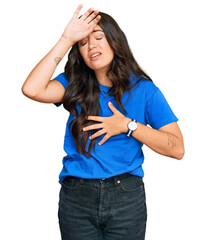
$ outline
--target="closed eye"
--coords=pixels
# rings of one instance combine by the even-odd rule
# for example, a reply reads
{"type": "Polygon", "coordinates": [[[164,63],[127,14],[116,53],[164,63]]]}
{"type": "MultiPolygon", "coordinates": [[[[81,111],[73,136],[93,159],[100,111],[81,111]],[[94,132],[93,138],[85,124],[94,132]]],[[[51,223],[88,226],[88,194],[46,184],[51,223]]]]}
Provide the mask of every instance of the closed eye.
{"type": "Polygon", "coordinates": [[[83,43],[79,46],[84,46],[87,42],[83,43]]]}
{"type": "MultiPolygon", "coordinates": [[[[87,42],[85,42],[80,45],[80,46],[84,46],[87,42]]],[[[102,38],[101,36],[100,38],[96,38],[96,40],[101,40],[102,38]]]]}

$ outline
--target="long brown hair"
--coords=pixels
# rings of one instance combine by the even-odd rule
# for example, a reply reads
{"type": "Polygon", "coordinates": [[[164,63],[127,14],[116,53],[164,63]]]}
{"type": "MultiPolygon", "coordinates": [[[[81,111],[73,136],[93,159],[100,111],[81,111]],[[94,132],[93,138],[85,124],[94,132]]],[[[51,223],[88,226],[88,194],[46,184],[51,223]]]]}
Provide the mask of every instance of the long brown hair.
{"type": "MultiPolygon", "coordinates": [[[[91,149],[96,145],[97,138],[92,139],[87,153],[85,149],[91,131],[92,135],[100,129],[82,132],[83,127],[97,123],[97,122],[85,119],[85,117],[90,115],[95,116],[99,116],[100,110],[99,100],[100,94],[99,84],[94,72],[94,71],[87,66],[79,52],[78,43],[75,43],[71,49],[68,56],[68,60],[65,66],[65,75],[69,83],[63,98],[63,107],[75,116],[69,125],[69,130],[72,124],[72,135],[75,141],[79,153],[84,153],[88,158],[91,154],[91,149]],[[81,111],[79,114],[76,104],[81,105],[81,111]]],[[[113,85],[109,90],[108,94],[113,95],[116,101],[123,111],[126,112],[122,104],[121,99],[125,91],[129,90],[140,81],[140,79],[145,78],[151,81],[153,80],[144,72],[136,61],[131,51],[126,37],[124,33],[113,18],[107,14],[100,12],[101,19],[98,24],[103,30],[109,44],[114,53],[114,57],[107,74],[111,73],[110,79],[113,85]],[[141,74],[141,77],[132,87],[130,84],[130,75],[132,74],[136,76],[141,74]]]]}

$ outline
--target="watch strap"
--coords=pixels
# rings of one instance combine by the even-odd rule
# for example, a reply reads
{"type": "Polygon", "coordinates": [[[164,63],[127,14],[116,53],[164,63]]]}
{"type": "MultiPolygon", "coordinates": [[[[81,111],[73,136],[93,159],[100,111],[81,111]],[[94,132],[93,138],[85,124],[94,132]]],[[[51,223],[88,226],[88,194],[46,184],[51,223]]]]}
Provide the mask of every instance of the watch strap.
{"type": "MultiPolygon", "coordinates": [[[[132,135],[133,130],[129,129],[127,135],[127,137],[130,137],[131,133],[132,135]]],[[[133,122],[137,123],[138,122],[134,119],[133,119],[129,122],[133,122]]],[[[129,123],[128,122],[128,124],[129,124],[129,123]]]]}

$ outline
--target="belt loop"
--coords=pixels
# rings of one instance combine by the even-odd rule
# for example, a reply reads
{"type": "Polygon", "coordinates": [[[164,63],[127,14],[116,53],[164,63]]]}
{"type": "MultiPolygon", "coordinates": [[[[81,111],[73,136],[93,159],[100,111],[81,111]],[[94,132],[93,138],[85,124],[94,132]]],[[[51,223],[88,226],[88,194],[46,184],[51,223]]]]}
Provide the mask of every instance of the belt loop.
{"type": "Polygon", "coordinates": [[[80,184],[84,184],[84,179],[82,178],[80,178],[80,184]]]}

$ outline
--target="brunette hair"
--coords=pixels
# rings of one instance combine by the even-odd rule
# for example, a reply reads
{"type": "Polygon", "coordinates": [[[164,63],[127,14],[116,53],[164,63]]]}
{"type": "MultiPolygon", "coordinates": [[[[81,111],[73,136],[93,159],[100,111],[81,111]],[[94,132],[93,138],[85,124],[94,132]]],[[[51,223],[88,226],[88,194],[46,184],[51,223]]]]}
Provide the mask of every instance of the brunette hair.
{"type": "MultiPolygon", "coordinates": [[[[98,81],[93,70],[86,65],[79,51],[78,43],[75,43],[69,53],[67,62],[64,69],[65,75],[69,83],[63,98],[63,107],[75,116],[69,125],[69,130],[72,124],[72,135],[75,141],[79,153],[83,153],[88,158],[91,154],[91,149],[96,145],[97,137],[90,141],[89,148],[87,144],[90,133],[94,134],[100,129],[82,132],[83,127],[97,123],[96,121],[86,120],[85,118],[90,115],[95,116],[99,116],[100,112],[99,98],[100,96],[100,90],[98,81]],[[81,112],[78,112],[77,104],[81,105],[81,112]],[[85,147],[88,147],[88,152],[86,151],[85,147]]],[[[114,53],[114,57],[108,70],[107,75],[111,74],[109,79],[110,79],[113,85],[109,90],[108,95],[113,95],[115,100],[124,112],[126,112],[122,104],[121,98],[125,91],[132,89],[140,80],[142,78],[152,81],[152,79],[144,72],[136,61],[131,51],[126,37],[124,33],[113,18],[106,13],[100,12],[101,20],[97,23],[103,30],[109,44],[114,53]],[[131,74],[135,76],[141,75],[133,86],[130,85],[130,76],[131,74]]]]}

